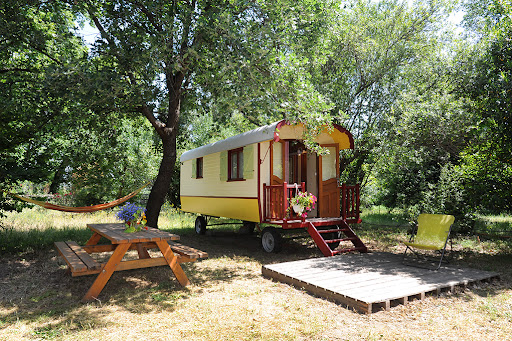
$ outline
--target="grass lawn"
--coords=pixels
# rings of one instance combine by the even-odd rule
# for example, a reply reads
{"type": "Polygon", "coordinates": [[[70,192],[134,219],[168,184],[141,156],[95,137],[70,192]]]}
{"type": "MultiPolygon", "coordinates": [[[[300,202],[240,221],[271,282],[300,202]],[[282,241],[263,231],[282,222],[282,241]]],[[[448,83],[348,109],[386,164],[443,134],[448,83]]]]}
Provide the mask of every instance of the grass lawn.
{"type": "MultiPolygon", "coordinates": [[[[66,273],[65,264],[52,245],[53,241],[72,239],[82,245],[90,235],[85,223],[114,222],[114,213],[108,212],[82,215],[30,209],[22,213],[10,214],[3,222],[5,229],[0,234],[2,247],[0,258],[0,340],[105,340],[149,339],[154,340],[475,340],[507,340],[512,334],[512,243],[507,240],[479,240],[475,237],[460,237],[455,240],[455,264],[501,273],[501,280],[432,298],[369,315],[360,314],[292,287],[263,278],[261,274],[261,265],[323,256],[309,238],[288,240],[279,254],[268,254],[262,250],[258,236],[237,235],[235,226],[217,227],[212,235],[197,236],[193,230],[194,217],[167,209],[160,217],[160,227],[180,235],[182,243],[208,252],[210,258],[194,263],[182,264],[192,284],[185,288],[180,287],[168,268],[139,269],[115,273],[100,295],[100,301],[84,304],[80,300],[94,280],[95,276],[73,277],[66,273]]],[[[357,232],[372,251],[404,252],[399,242],[407,239],[407,223],[397,214],[375,211],[366,212],[357,232]]]]}

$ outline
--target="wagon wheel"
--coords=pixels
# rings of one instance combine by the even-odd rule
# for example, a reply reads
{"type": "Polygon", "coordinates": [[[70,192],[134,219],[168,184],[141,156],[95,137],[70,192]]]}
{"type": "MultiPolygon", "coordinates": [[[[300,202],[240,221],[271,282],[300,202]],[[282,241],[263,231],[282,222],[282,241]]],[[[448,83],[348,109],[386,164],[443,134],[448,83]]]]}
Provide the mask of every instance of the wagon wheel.
{"type": "Polygon", "coordinates": [[[282,238],[280,234],[275,228],[271,227],[267,227],[262,231],[261,240],[263,248],[266,252],[271,252],[276,253],[282,250],[282,238]]]}
{"type": "Polygon", "coordinates": [[[204,216],[198,216],[195,221],[195,230],[197,234],[204,235],[206,232],[206,224],[207,226],[206,220],[204,216]]]}

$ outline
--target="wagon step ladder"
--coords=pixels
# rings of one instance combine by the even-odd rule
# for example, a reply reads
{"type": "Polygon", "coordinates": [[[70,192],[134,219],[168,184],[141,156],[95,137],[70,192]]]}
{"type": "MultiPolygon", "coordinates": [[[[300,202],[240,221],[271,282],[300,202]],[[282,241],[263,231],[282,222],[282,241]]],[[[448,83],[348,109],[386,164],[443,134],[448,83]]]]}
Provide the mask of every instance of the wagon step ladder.
{"type": "Polygon", "coordinates": [[[332,256],[342,253],[357,251],[364,253],[369,252],[366,246],[345,221],[344,221],[334,229],[321,230],[316,227],[313,222],[310,222],[307,230],[325,257],[332,256]],[[355,247],[332,250],[329,244],[342,242],[345,241],[350,241],[355,247]],[[338,238],[332,239],[324,239],[331,235],[338,236],[338,238]]]}

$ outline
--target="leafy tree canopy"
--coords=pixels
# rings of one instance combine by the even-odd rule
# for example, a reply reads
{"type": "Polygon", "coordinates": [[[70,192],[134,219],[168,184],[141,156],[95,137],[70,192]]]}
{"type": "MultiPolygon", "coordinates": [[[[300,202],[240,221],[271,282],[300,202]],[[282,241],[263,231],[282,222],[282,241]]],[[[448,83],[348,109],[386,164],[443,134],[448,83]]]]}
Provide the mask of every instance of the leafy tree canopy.
{"type": "Polygon", "coordinates": [[[484,23],[477,27],[482,34],[478,47],[484,51],[476,61],[463,69],[465,77],[461,79],[458,90],[461,96],[467,95],[473,100],[473,105],[467,109],[477,114],[480,120],[478,128],[478,136],[468,147],[463,156],[462,168],[465,173],[466,182],[471,195],[469,199],[474,206],[493,212],[512,211],[512,96],[512,4],[508,1],[493,0],[485,2],[484,8],[476,8],[468,4],[468,17],[471,23],[484,23]]]}

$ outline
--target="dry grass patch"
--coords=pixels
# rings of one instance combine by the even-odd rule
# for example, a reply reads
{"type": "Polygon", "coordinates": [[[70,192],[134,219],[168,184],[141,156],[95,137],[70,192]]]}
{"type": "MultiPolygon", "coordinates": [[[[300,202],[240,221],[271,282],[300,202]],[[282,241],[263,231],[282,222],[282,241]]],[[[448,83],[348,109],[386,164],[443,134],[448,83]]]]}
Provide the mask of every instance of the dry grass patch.
{"type": "MultiPolygon", "coordinates": [[[[504,340],[512,336],[512,286],[511,253],[507,246],[495,244],[473,245],[469,242],[458,249],[455,259],[456,264],[502,273],[502,280],[469,288],[453,294],[445,294],[370,315],[363,315],[284,284],[265,279],[261,275],[261,265],[322,256],[308,238],[286,242],[280,255],[263,253],[258,236],[241,236],[227,231],[209,236],[196,236],[189,225],[183,228],[177,227],[170,230],[182,236],[182,243],[208,252],[210,258],[197,262],[182,265],[193,284],[185,288],[180,287],[167,267],[116,272],[103,291],[98,302],[82,304],[80,300],[94,280],[94,276],[72,277],[66,273],[64,263],[53,248],[14,254],[3,254],[0,259],[0,340],[117,340],[140,339],[165,340],[456,340],[504,340]]],[[[363,238],[373,251],[402,252],[396,243],[404,237],[399,233],[362,231],[363,238]]]]}

